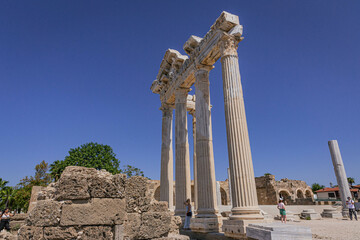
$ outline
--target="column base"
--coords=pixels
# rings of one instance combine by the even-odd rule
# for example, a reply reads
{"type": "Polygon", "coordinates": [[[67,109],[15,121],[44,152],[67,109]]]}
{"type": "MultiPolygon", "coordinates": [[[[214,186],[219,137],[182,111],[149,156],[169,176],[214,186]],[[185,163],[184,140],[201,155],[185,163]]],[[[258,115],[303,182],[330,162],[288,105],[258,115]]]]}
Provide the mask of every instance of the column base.
{"type": "Polygon", "coordinates": [[[206,233],[215,232],[219,232],[221,228],[222,224],[222,220],[220,216],[216,216],[218,217],[206,218],[192,218],[190,224],[191,231],[196,232],[206,233]]]}
{"type": "Polygon", "coordinates": [[[237,239],[246,239],[246,228],[249,224],[253,224],[270,223],[274,221],[271,219],[263,220],[265,219],[247,220],[238,220],[230,219],[228,220],[223,220],[222,232],[223,231],[225,235],[225,236],[237,239]]]}

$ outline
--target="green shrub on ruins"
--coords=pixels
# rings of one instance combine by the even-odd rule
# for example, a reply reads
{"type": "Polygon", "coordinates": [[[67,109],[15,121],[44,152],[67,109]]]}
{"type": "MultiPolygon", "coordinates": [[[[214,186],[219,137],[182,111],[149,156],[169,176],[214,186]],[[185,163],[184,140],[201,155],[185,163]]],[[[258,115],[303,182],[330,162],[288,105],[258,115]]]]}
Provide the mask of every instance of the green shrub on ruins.
{"type": "Polygon", "coordinates": [[[73,149],[70,149],[69,154],[64,160],[58,160],[50,165],[50,173],[52,177],[56,180],[60,177],[62,173],[67,166],[79,166],[91,168],[94,168],[98,170],[104,169],[109,172],[113,174],[124,173],[128,176],[137,175],[143,176],[143,173],[140,169],[127,165],[124,170],[120,169],[120,161],[117,159],[115,154],[110,146],[96,143],[90,142],[73,149]]]}

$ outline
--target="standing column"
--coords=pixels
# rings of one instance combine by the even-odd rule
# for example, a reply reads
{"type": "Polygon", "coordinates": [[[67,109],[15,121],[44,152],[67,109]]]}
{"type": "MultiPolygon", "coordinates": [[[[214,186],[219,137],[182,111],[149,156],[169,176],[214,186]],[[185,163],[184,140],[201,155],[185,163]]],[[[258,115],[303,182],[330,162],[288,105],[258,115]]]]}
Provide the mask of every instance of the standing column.
{"type": "Polygon", "coordinates": [[[196,150],[196,117],[195,110],[193,110],[189,112],[192,116],[193,135],[193,167],[194,185],[194,200],[193,198],[194,204],[194,210],[196,211],[198,207],[198,199],[197,195],[198,190],[197,183],[197,169],[196,150]]]}
{"type": "Polygon", "coordinates": [[[344,166],[340,151],[337,140],[330,140],[332,141],[328,141],[328,143],[334,168],[335,173],[340,192],[343,208],[343,216],[348,216],[348,214],[346,204],[347,197],[352,197],[350,191],[344,166]]]}
{"type": "Polygon", "coordinates": [[[240,220],[247,219],[263,219],[258,204],[251,152],[246,119],[244,102],[240,76],[237,49],[237,43],[232,35],[224,35],[220,42],[220,46],[222,69],[223,85],[227,138],[229,161],[231,187],[232,203],[233,207],[231,213],[230,219],[240,220]]]}
{"type": "Polygon", "coordinates": [[[169,209],[173,209],[173,160],[172,137],[172,128],[173,112],[173,108],[167,104],[163,103],[160,109],[162,110],[162,135],[161,158],[161,166],[160,189],[160,201],[164,201],[168,202],[169,209]]]}
{"type": "Polygon", "coordinates": [[[175,158],[176,159],[175,166],[175,207],[175,215],[185,216],[186,211],[184,203],[186,199],[191,198],[191,183],[190,170],[189,147],[188,139],[187,120],[187,96],[190,89],[180,88],[175,91],[175,158]]]}
{"type": "Polygon", "coordinates": [[[216,184],[213,149],[211,119],[210,101],[209,78],[209,71],[214,67],[210,66],[201,66],[195,74],[196,78],[195,82],[196,94],[195,92],[196,98],[195,104],[197,125],[196,128],[196,141],[197,175],[198,201],[197,218],[218,218],[218,212],[216,198],[216,184]]]}

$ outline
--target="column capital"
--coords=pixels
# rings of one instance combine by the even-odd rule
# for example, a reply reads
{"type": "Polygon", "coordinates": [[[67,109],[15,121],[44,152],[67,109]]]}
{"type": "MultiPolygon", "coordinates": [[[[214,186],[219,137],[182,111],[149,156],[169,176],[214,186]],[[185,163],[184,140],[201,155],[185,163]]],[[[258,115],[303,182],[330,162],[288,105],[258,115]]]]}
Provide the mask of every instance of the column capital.
{"type": "Polygon", "coordinates": [[[237,49],[238,47],[238,43],[239,41],[235,38],[237,37],[228,34],[224,34],[221,38],[219,42],[219,45],[221,57],[222,58],[226,56],[233,56],[238,57],[237,49]]]}
{"type": "Polygon", "coordinates": [[[208,72],[215,68],[213,65],[206,65],[199,63],[195,64],[196,73],[197,72],[202,71],[206,71],[208,72]]]}
{"type": "Polygon", "coordinates": [[[174,105],[172,104],[170,104],[162,102],[161,105],[162,106],[158,109],[162,111],[167,111],[172,110],[174,109],[174,105]]]}
{"type": "Polygon", "coordinates": [[[192,90],[189,88],[184,88],[180,87],[175,90],[175,103],[186,103],[187,101],[188,92],[192,90]]]}

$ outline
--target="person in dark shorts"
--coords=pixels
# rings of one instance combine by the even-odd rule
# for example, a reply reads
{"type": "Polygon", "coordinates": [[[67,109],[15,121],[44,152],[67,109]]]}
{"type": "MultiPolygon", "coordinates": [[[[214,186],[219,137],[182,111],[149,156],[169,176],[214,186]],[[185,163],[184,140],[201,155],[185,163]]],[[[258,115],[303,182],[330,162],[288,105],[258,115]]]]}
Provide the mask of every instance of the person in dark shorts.
{"type": "Polygon", "coordinates": [[[10,221],[10,217],[14,216],[13,215],[13,213],[12,215],[7,207],[2,213],[1,216],[0,229],[0,233],[4,228],[9,231],[10,231],[10,227],[9,225],[10,221]]]}

